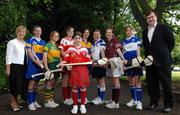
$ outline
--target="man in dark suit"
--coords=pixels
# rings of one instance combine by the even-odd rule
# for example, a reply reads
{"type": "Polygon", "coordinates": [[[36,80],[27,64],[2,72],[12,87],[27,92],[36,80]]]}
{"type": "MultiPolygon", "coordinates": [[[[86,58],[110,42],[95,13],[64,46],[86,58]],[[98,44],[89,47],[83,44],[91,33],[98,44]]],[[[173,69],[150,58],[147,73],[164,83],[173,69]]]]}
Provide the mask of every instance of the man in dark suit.
{"type": "Polygon", "coordinates": [[[171,52],[174,46],[175,42],[173,34],[169,27],[163,24],[161,24],[157,23],[157,16],[156,12],[152,10],[153,11],[148,12],[146,16],[146,18],[148,25],[148,29],[144,30],[142,35],[143,40],[143,44],[145,51],[145,56],[150,55],[154,56],[153,57],[154,61],[152,66],[146,67],[146,73],[147,81],[148,93],[150,97],[150,104],[144,108],[147,110],[152,110],[157,108],[159,102],[160,96],[160,82],[163,89],[164,99],[164,106],[161,111],[166,113],[170,112],[173,106],[174,101],[173,100],[172,90],[171,79],[171,67],[172,61],[171,52]]]}

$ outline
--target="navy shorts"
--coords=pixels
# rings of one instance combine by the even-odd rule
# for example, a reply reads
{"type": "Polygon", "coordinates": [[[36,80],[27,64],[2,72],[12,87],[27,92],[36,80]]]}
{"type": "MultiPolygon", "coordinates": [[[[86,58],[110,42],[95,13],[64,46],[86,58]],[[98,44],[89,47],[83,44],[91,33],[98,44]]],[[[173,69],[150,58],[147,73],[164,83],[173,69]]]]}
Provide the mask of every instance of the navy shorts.
{"type": "Polygon", "coordinates": [[[133,76],[131,77],[136,76],[142,76],[143,75],[143,71],[142,68],[131,68],[133,69],[129,69],[125,71],[125,75],[128,76],[133,76]]]}
{"type": "Polygon", "coordinates": [[[92,71],[92,77],[101,79],[102,78],[106,76],[106,68],[98,67],[94,67],[92,71]]]}

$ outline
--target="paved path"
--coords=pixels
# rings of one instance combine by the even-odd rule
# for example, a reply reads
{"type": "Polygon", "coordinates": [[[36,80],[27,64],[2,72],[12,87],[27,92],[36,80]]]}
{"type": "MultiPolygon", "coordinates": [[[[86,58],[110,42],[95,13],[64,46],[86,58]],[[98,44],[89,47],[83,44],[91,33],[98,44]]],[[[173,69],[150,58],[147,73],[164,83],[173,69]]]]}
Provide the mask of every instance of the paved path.
{"type": "MultiPolygon", "coordinates": [[[[121,90],[120,103],[120,107],[121,108],[112,110],[106,109],[104,105],[96,106],[89,104],[85,107],[87,107],[87,115],[165,115],[160,113],[160,109],[163,107],[162,103],[162,99],[159,106],[157,110],[155,111],[147,111],[145,110],[139,111],[134,108],[129,108],[125,105],[128,100],[129,102],[130,98],[130,94],[129,94],[127,81],[121,81],[121,90]]],[[[59,103],[60,105],[59,107],[54,109],[42,108],[36,111],[30,111],[26,108],[25,108],[19,112],[12,112],[9,105],[9,99],[8,94],[1,95],[0,98],[0,115],[71,115],[70,111],[72,107],[72,106],[63,105],[62,100],[61,87],[61,83],[58,83],[57,87],[55,91],[55,101],[59,103]]],[[[91,80],[91,85],[88,89],[88,99],[92,99],[97,96],[96,89],[96,83],[94,79],[91,80]]],[[[172,112],[166,115],[180,115],[180,101],[177,101],[176,99],[175,105],[172,112]]],[[[107,85],[106,94],[106,99],[110,99],[111,95],[111,90],[110,79],[106,78],[107,85]]],[[[146,88],[143,89],[145,89],[144,91],[143,104],[146,105],[148,104],[148,98],[146,88]]],[[[39,95],[38,99],[41,104],[43,104],[43,89],[41,85],[41,89],[39,92],[40,95],[39,95]]]]}

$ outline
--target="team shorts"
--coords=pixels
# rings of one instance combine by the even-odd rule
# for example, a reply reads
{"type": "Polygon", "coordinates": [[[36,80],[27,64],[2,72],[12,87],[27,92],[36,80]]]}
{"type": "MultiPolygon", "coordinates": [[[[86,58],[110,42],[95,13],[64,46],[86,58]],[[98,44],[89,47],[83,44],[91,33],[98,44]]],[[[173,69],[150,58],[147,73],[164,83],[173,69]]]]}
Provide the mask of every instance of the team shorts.
{"type": "Polygon", "coordinates": [[[106,68],[100,67],[94,67],[92,70],[92,77],[95,78],[99,78],[100,79],[106,76],[106,68]]]}
{"type": "Polygon", "coordinates": [[[109,61],[112,61],[115,65],[116,68],[115,69],[111,69],[107,67],[106,72],[106,76],[111,77],[119,77],[124,74],[123,65],[123,63],[122,63],[120,58],[118,57],[114,57],[116,58],[110,58],[109,61]]]}

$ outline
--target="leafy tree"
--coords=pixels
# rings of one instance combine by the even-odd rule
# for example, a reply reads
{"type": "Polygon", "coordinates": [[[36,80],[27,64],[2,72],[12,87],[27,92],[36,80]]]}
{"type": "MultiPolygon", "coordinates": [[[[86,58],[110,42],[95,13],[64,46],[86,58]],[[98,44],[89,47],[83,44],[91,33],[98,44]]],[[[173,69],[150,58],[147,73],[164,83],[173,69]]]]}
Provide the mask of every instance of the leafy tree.
{"type": "Polygon", "coordinates": [[[9,39],[10,35],[14,34],[14,31],[17,26],[21,24],[26,25],[26,13],[28,9],[27,7],[26,9],[26,2],[23,0],[4,0],[0,2],[0,34],[1,40],[7,38],[5,39],[9,39]]]}

